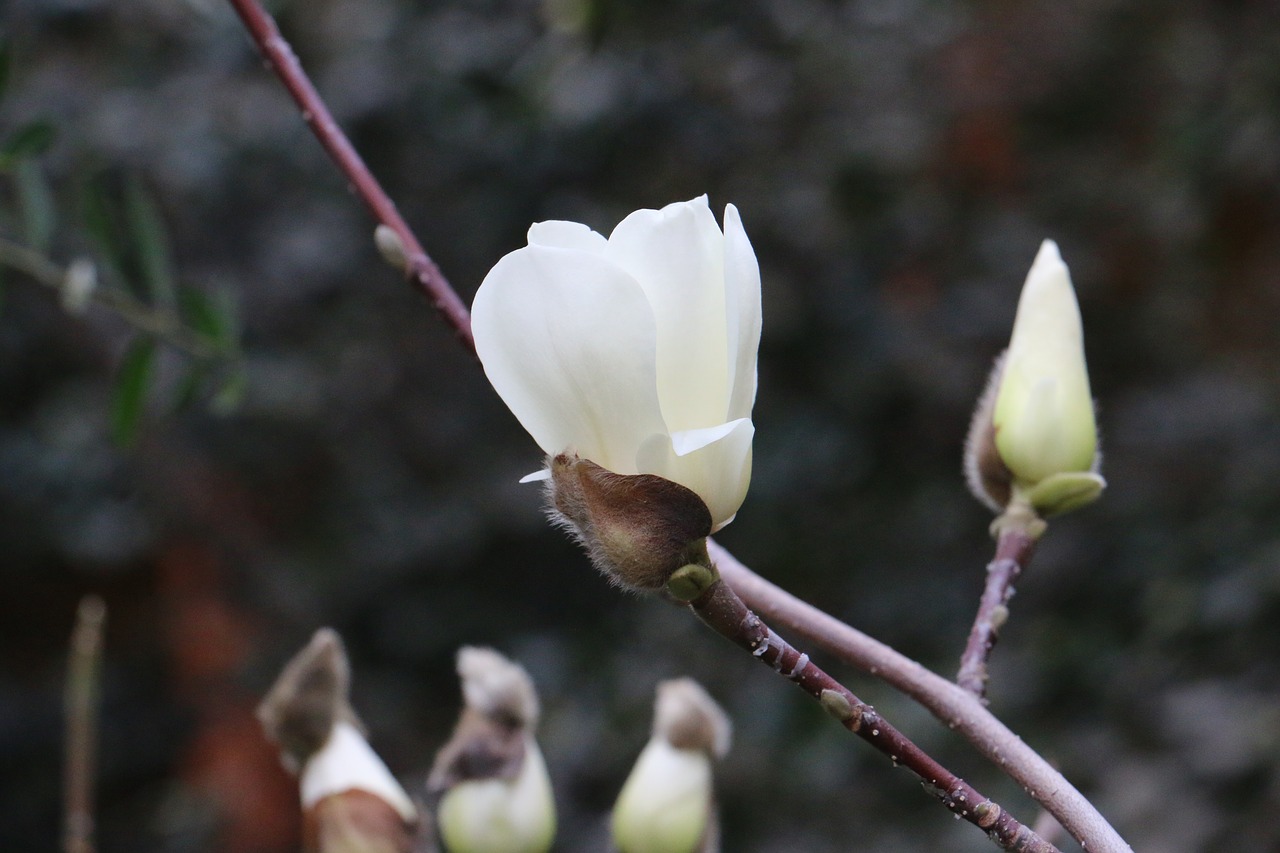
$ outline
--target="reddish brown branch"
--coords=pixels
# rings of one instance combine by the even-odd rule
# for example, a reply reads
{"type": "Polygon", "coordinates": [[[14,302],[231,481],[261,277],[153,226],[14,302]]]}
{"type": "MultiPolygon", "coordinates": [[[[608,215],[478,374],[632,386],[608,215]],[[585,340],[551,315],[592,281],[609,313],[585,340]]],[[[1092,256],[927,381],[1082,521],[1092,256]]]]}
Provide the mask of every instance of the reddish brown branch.
{"type": "Polygon", "coordinates": [[[974,695],[879,641],[867,635],[756,574],[711,539],[707,548],[722,577],[751,607],[844,662],[876,676],[918,702],[949,727],[961,733],[994,764],[1024,786],[1028,794],[1050,812],[1085,849],[1099,853],[1132,853],[1131,848],[1089,801],[1065,777],[990,712],[974,695]]]}
{"type": "Polygon", "coordinates": [[[1034,552],[1036,539],[1025,531],[1007,526],[999,533],[995,557],[987,568],[987,577],[984,592],[964,651],[956,680],[959,685],[980,698],[984,698],[988,677],[987,660],[999,637],[999,631],[1009,616],[1008,604],[1014,593],[1014,586],[1034,552]]]}
{"type": "Polygon", "coordinates": [[[460,342],[474,354],[475,348],[468,309],[421,245],[390,199],[338,125],[301,66],[289,43],[282,37],[275,22],[256,0],[229,0],[242,20],[268,65],[278,76],[302,111],[303,118],[376,219],[394,232],[403,249],[405,274],[426,295],[443,318],[455,331],[460,342]]]}
{"type": "Polygon", "coordinates": [[[706,624],[797,685],[816,700],[847,729],[890,758],[893,763],[907,768],[917,775],[925,789],[955,814],[982,829],[1002,849],[1024,853],[1057,853],[1058,849],[1041,838],[998,805],[946,769],[856,696],[779,636],[748,608],[728,584],[718,581],[689,605],[706,624]]]}

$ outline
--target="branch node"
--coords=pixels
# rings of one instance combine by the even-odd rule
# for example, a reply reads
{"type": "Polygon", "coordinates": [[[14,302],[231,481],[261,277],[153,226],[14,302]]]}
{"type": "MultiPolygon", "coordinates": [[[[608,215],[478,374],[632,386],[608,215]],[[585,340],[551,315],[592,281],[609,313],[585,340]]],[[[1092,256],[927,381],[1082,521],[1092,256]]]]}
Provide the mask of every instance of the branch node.
{"type": "Polygon", "coordinates": [[[975,806],[974,813],[977,818],[977,823],[980,828],[986,829],[990,829],[1001,816],[1002,810],[999,805],[990,800],[988,800],[975,806]]]}

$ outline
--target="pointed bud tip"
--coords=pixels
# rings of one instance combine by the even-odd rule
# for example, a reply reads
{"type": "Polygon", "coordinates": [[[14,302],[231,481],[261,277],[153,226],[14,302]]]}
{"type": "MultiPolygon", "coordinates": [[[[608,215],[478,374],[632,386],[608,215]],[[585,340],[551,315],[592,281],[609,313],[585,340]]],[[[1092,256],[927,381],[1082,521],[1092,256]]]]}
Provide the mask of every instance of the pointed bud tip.
{"type": "Polygon", "coordinates": [[[349,706],[350,670],[342,639],[333,629],[323,628],[315,633],[309,643],[288,662],[258,707],[256,714],[268,738],[279,746],[291,764],[300,766],[326,742],[334,725],[341,720],[356,720],[349,706]]]}
{"type": "Polygon", "coordinates": [[[1052,239],[1046,238],[1042,242],[1039,248],[1032,267],[1034,269],[1039,266],[1047,266],[1053,264],[1065,266],[1061,256],[1058,244],[1052,239]]]}
{"type": "Polygon", "coordinates": [[[732,733],[732,724],[727,714],[697,681],[686,677],[661,682],[657,689],[653,729],[654,737],[661,737],[677,749],[699,750],[714,758],[722,758],[729,750],[732,733]]]}

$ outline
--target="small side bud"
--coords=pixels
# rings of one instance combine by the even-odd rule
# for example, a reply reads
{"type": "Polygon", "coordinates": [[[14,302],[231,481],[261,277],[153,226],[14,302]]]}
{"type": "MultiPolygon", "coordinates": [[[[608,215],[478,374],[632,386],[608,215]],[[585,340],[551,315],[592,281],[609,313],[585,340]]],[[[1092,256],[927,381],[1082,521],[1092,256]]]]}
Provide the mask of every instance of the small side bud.
{"type": "Polygon", "coordinates": [[[666,591],[672,598],[685,603],[692,602],[704,594],[720,577],[714,566],[691,563],[683,566],[671,575],[666,584],[666,591]]]}
{"type": "Polygon", "coordinates": [[[407,274],[408,268],[408,259],[404,244],[401,238],[394,229],[384,224],[379,224],[376,228],[374,234],[374,241],[377,248],[384,261],[398,271],[407,274]]]}
{"type": "Polygon", "coordinates": [[[77,258],[70,263],[66,270],[61,289],[61,304],[68,313],[78,315],[85,311],[97,287],[97,268],[91,260],[84,258],[77,258]]]}
{"type": "Polygon", "coordinates": [[[597,568],[620,586],[638,591],[655,592],[663,589],[676,571],[689,564],[709,565],[705,541],[712,528],[712,515],[703,500],[689,488],[654,475],[619,475],[577,455],[559,454],[549,461],[549,493],[554,517],[578,538],[597,568]]]}
{"type": "Polygon", "coordinates": [[[1002,811],[1001,807],[993,801],[987,800],[974,807],[974,813],[977,819],[978,826],[984,829],[988,829],[994,825],[1001,815],[1002,811]]]}
{"type": "Polygon", "coordinates": [[[821,692],[819,700],[824,710],[840,722],[850,724],[851,731],[858,731],[860,724],[861,707],[852,704],[845,694],[835,690],[826,689],[821,692]]]}

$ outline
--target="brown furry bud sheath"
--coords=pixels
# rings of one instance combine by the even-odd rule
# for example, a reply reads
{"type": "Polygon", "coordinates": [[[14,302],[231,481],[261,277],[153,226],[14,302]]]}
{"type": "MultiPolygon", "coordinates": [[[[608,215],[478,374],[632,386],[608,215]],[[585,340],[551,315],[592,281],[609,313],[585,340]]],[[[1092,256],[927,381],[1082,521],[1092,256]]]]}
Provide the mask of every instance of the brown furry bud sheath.
{"type": "Polygon", "coordinates": [[[549,460],[548,493],[552,518],[571,532],[582,544],[596,567],[621,587],[650,593],[663,589],[671,575],[687,564],[709,565],[705,542],[712,529],[712,516],[706,504],[695,492],[677,483],[651,474],[619,475],[576,455],[560,454],[549,460]]]}

